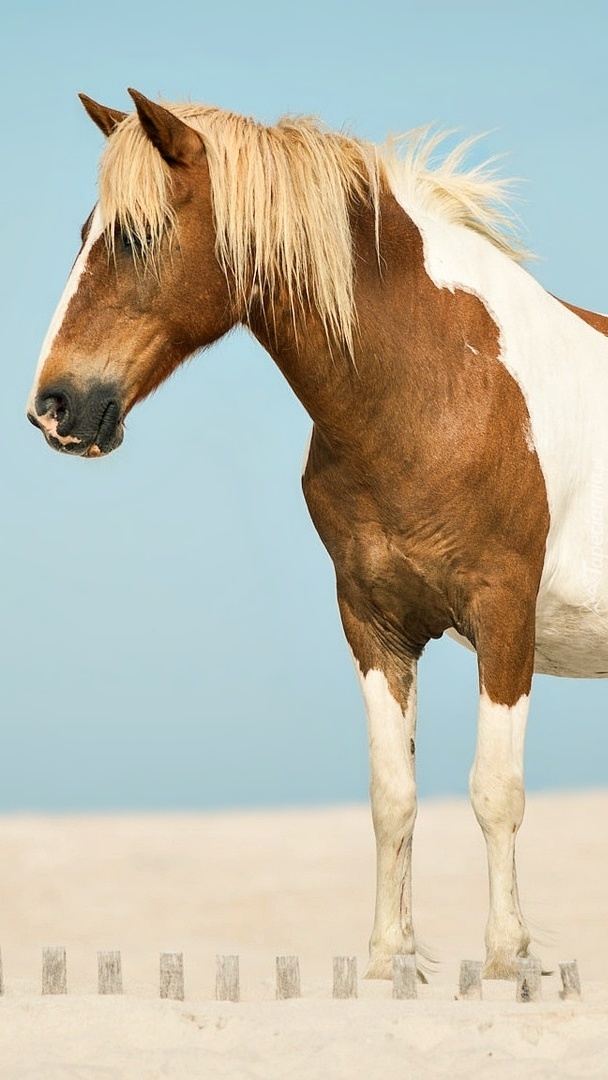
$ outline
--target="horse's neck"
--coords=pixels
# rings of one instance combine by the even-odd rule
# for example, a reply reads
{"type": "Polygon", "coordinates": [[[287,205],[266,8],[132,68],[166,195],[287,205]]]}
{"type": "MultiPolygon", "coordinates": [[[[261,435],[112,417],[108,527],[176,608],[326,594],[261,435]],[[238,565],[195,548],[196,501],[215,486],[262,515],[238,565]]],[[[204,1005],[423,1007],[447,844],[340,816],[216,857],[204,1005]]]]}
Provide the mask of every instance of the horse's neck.
{"type": "Polygon", "coordinates": [[[315,311],[309,311],[295,323],[287,296],[275,296],[249,318],[249,328],[272,356],[315,423],[333,442],[351,444],[358,427],[380,417],[383,409],[399,398],[403,409],[403,395],[399,393],[399,384],[411,381],[408,365],[411,343],[416,334],[413,313],[423,302],[421,286],[425,277],[422,246],[419,232],[390,193],[384,193],[381,203],[381,259],[376,249],[376,225],[372,208],[357,206],[352,213],[355,289],[354,356],[338,345],[329,343],[323,324],[315,311]]]}

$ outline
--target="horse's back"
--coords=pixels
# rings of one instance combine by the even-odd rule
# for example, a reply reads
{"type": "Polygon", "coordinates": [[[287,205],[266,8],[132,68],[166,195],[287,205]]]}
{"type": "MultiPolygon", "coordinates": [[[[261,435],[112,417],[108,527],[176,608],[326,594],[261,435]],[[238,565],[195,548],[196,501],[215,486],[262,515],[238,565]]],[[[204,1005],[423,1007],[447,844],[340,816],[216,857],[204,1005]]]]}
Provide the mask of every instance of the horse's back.
{"type": "Polygon", "coordinates": [[[561,303],[569,310],[580,317],[586,323],[603,334],[608,336],[608,315],[603,314],[576,306],[561,299],[561,303]]]}

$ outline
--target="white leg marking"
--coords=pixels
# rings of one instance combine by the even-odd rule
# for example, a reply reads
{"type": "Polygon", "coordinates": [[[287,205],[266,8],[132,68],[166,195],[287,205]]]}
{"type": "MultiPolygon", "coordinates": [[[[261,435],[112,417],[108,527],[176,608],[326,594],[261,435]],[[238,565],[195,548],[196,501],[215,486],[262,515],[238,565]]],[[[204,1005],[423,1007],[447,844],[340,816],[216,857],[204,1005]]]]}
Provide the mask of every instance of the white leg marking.
{"type": "Polygon", "coordinates": [[[523,817],[525,798],[524,794],[523,761],[525,732],[529,703],[529,695],[523,695],[513,707],[495,704],[483,690],[480,699],[477,751],[470,777],[470,790],[473,807],[486,841],[489,879],[490,907],[486,933],[487,958],[485,971],[486,977],[508,977],[513,975],[516,956],[526,954],[530,939],[519,905],[515,865],[515,839],[523,817]]]}
{"type": "Polygon", "coordinates": [[[385,675],[380,670],[370,670],[364,677],[355,658],[367,712],[370,765],[370,793],[377,854],[377,885],[375,919],[370,944],[370,965],[367,973],[369,977],[391,978],[392,955],[415,952],[411,905],[411,861],[412,837],[416,815],[415,746],[416,712],[416,662],[412,661],[412,683],[405,713],[391,693],[385,675]]]}
{"type": "Polygon", "coordinates": [[[41,374],[55,339],[60,329],[72,297],[76,294],[80,280],[85,270],[90,252],[95,242],[102,235],[103,225],[100,208],[96,205],[87,238],[75,262],[43,342],[26,410],[36,415],[35,404],[41,374]]]}

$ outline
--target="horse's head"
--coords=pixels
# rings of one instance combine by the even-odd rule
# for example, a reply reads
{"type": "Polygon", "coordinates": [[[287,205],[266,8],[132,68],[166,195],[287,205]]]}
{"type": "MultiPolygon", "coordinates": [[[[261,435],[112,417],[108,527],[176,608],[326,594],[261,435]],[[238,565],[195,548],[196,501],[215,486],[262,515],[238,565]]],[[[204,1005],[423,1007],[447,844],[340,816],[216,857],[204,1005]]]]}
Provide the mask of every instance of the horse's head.
{"type": "Polygon", "coordinates": [[[52,448],[78,455],[93,457],[108,453],[121,443],[124,418],[136,402],[146,396],[190,354],[224,334],[235,322],[226,275],[216,257],[212,198],[205,150],[201,136],[172,112],[131,91],[138,112],[128,115],[103,107],[83,96],[84,107],[109,140],[100,176],[100,200],[82,230],[82,245],[44,342],[28,405],[28,418],[41,429],[52,448]]]}

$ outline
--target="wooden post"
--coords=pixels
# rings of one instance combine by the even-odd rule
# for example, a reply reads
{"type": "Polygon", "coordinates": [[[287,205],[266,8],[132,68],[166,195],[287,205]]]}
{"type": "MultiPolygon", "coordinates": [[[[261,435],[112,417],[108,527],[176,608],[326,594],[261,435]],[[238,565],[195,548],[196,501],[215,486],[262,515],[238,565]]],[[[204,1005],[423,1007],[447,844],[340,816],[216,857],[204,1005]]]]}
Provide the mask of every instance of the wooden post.
{"type": "Polygon", "coordinates": [[[559,965],[563,988],[560,994],[561,999],[576,998],[580,998],[581,992],[580,980],[578,970],[577,961],[571,961],[558,964],[559,965]]]}
{"type": "Polygon", "coordinates": [[[216,999],[220,1001],[225,1001],[240,1002],[240,984],[239,957],[234,955],[218,955],[216,958],[216,999]]]}
{"type": "Polygon", "coordinates": [[[119,951],[98,951],[98,990],[99,994],[123,994],[123,989],[121,955],[119,951]]]}
{"type": "Polygon", "coordinates": [[[339,999],[357,998],[358,994],[357,979],[357,964],[356,957],[333,957],[333,997],[339,999]]]}
{"type": "Polygon", "coordinates": [[[393,998],[400,999],[413,999],[417,998],[417,976],[416,957],[412,954],[401,954],[393,956],[393,998]]]}
{"type": "Polygon", "coordinates": [[[482,965],[481,961],[462,960],[460,966],[459,989],[458,995],[459,999],[470,1000],[480,1000],[482,997],[482,965]]]}
{"type": "Polygon", "coordinates": [[[66,951],[64,947],[47,947],[43,949],[42,970],[42,994],[67,994],[67,972],[66,951]]]}
{"type": "Polygon", "coordinates": [[[160,953],[160,998],[184,1001],[184,974],[183,953],[160,953]]]}
{"type": "Polygon", "coordinates": [[[276,958],[276,1000],[284,1000],[292,998],[299,998],[301,995],[299,961],[297,956],[280,956],[276,958]]]}
{"type": "Polygon", "coordinates": [[[1,951],[0,952],[0,995],[4,995],[4,988],[3,969],[1,951]]]}
{"type": "Polygon", "coordinates": [[[541,1000],[541,967],[540,962],[536,957],[517,958],[516,974],[516,1001],[525,1003],[534,1002],[541,1000]]]}

